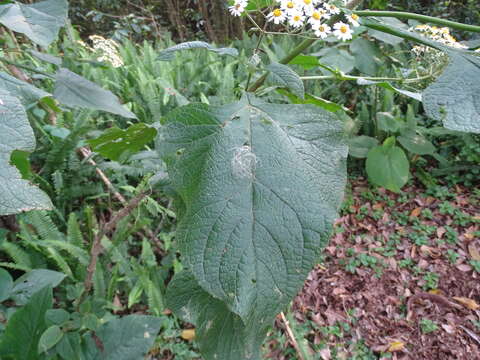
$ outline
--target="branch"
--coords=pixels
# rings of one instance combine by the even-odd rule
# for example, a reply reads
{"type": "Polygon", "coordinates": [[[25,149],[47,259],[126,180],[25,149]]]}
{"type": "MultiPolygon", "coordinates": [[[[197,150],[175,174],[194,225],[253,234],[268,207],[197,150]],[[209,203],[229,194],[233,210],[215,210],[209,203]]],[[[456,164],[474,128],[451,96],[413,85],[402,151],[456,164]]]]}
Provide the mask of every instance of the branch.
{"type": "Polygon", "coordinates": [[[393,11],[377,11],[366,10],[362,11],[354,11],[355,14],[361,17],[392,17],[400,19],[409,19],[421,21],[423,23],[430,23],[444,26],[459,30],[465,31],[476,32],[480,32],[480,26],[470,25],[447,20],[429,16],[414,13],[393,11]]]}
{"type": "MultiPolygon", "coordinates": [[[[292,50],[293,51],[278,62],[282,64],[287,64],[304,51],[316,42],[319,39],[306,39],[300,43],[297,47],[292,50]]],[[[259,87],[263,85],[267,77],[267,74],[264,74],[249,88],[246,90],[250,92],[255,92],[259,87]]],[[[345,8],[353,9],[359,5],[364,1],[362,0],[353,0],[347,4],[345,8]]],[[[328,23],[330,26],[342,18],[338,15],[331,18],[328,23]]]]}

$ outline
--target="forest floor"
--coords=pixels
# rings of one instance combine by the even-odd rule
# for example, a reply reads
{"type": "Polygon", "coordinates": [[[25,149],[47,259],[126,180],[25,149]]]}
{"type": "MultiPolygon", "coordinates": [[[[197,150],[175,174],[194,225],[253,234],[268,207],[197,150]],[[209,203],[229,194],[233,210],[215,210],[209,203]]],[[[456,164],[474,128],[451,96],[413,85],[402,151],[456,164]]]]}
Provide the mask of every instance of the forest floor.
{"type": "Polygon", "coordinates": [[[480,191],[456,185],[450,187],[436,186],[427,190],[419,184],[405,187],[400,195],[379,189],[371,189],[365,180],[359,179],[352,182],[342,210],[342,217],[337,221],[333,238],[324,253],[324,260],[310,274],[301,293],[296,298],[287,316],[293,337],[285,331],[285,322],[279,317],[276,323],[277,331],[272,331],[267,342],[267,358],[279,360],[292,359],[416,359],[472,359],[480,359],[480,191]]]}

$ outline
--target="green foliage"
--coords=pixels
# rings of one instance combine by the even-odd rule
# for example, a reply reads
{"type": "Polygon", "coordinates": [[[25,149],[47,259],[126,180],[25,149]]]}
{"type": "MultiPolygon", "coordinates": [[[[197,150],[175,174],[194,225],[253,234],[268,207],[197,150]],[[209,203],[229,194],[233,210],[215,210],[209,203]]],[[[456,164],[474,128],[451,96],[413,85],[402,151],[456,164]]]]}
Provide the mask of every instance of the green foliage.
{"type": "MultiPolygon", "coordinates": [[[[341,127],[331,114],[312,105],[282,105],[265,103],[247,94],[240,102],[216,108],[199,105],[190,105],[178,109],[167,116],[159,140],[159,152],[166,161],[173,187],[182,200],[178,205],[181,216],[177,231],[177,237],[185,264],[189,269],[184,276],[194,279],[205,294],[201,293],[200,299],[192,299],[192,304],[197,310],[212,297],[220,300],[212,311],[220,307],[228,312],[219,318],[222,322],[198,318],[197,327],[211,329],[205,322],[213,322],[212,332],[224,328],[222,337],[202,335],[209,341],[199,343],[208,359],[216,354],[221,358],[258,358],[256,346],[275,316],[290,300],[298,290],[330,233],[329,223],[334,219],[340,202],[344,179],[344,160],[346,149],[341,140],[341,127]],[[226,343],[226,337],[237,343],[230,348],[226,343]],[[239,329],[246,337],[240,336],[234,329],[239,329]],[[247,347],[239,353],[242,343],[247,347]],[[258,335],[252,338],[252,330],[258,335]],[[304,255],[299,257],[298,248],[304,255]],[[317,209],[313,217],[312,208],[317,209]],[[209,161],[216,156],[216,162],[209,161]]],[[[170,303],[176,303],[176,292],[172,292],[170,303]]]]}

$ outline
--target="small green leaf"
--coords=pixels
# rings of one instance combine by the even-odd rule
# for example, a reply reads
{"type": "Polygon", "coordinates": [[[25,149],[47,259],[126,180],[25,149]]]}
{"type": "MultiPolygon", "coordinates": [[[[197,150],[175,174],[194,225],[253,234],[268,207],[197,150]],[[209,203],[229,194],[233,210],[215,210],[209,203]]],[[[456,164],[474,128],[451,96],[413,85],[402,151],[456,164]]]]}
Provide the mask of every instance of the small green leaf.
{"type": "Polygon", "coordinates": [[[70,319],[70,315],[66,310],[62,309],[51,309],[46,312],[45,318],[47,325],[47,326],[56,325],[61,325],[68,321],[70,319]]]}
{"type": "Polygon", "coordinates": [[[400,128],[401,123],[390,113],[386,112],[378,112],[377,115],[377,120],[378,128],[383,131],[388,132],[394,133],[398,131],[400,128]]]}
{"type": "Polygon", "coordinates": [[[409,162],[404,152],[401,148],[390,143],[374,147],[368,152],[366,164],[366,171],[371,182],[394,192],[399,192],[401,188],[405,185],[409,177],[409,162]]]}
{"type": "Polygon", "coordinates": [[[420,155],[432,155],[436,149],[434,145],[424,137],[418,134],[412,133],[407,133],[397,138],[397,139],[402,146],[406,149],[412,153],[420,155]]]}
{"type": "Polygon", "coordinates": [[[66,275],[58,272],[44,269],[35,269],[21,276],[14,282],[14,286],[12,290],[11,297],[17,304],[22,305],[28,302],[31,296],[38,291],[46,286],[55,287],[64,279],[66,275]]]}
{"type": "Polygon", "coordinates": [[[30,153],[25,151],[15,150],[14,150],[11,155],[11,156],[10,160],[12,165],[13,165],[20,171],[22,178],[22,179],[27,180],[31,179],[32,175],[29,158],[30,153]]]}
{"type": "Polygon", "coordinates": [[[268,81],[272,84],[289,89],[295,95],[304,100],[305,95],[305,91],[303,82],[300,78],[298,74],[289,67],[285,65],[278,63],[272,63],[265,68],[270,72],[268,77],[268,81]]]}
{"type": "Polygon", "coordinates": [[[174,57],[174,53],[178,51],[188,50],[193,49],[205,49],[209,51],[214,52],[220,55],[226,55],[234,57],[238,57],[238,50],[234,48],[216,48],[208,43],[201,41],[191,41],[187,42],[181,43],[161,51],[159,57],[158,55],[158,60],[163,61],[171,61],[174,57]]]}
{"type": "Polygon", "coordinates": [[[68,14],[68,4],[67,0],[47,0],[27,5],[17,2],[0,6],[0,23],[16,32],[22,33],[34,42],[44,47],[48,46],[57,38],[60,28],[64,26],[66,22],[68,14]]]}
{"type": "Polygon", "coordinates": [[[0,215],[8,215],[33,210],[50,209],[52,205],[47,195],[27,181],[22,179],[18,170],[10,164],[12,151],[20,150],[29,152],[35,150],[35,139],[34,134],[27,117],[25,110],[19,100],[6,91],[0,89],[0,194],[0,215]]]}
{"type": "Polygon", "coordinates": [[[294,104],[312,104],[320,107],[330,112],[344,111],[346,112],[350,110],[341,105],[325,99],[306,93],[304,99],[302,99],[285,89],[276,89],[279,93],[288,97],[290,101],[294,104]]]}
{"type": "Polygon", "coordinates": [[[4,301],[10,297],[10,294],[13,287],[13,280],[9,272],[2,268],[0,268],[0,303],[4,301]]]}
{"type": "Polygon", "coordinates": [[[138,123],[125,130],[115,127],[108,129],[99,137],[88,141],[94,151],[111,160],[118,161],[122,156],[123,158],[127,155],[131,155],[140,151],[147,144],[154,140],[157,134],[157,130],[143,123],[138,123]]]}
{"type": "Polygon", "coordinates": [[[247,11],[253,11],[263,9],[267,7],[271,6],[274,4],[274,0],[250,0],[247,7],[246,8],[247,11]]]}
{"type": "Polygon", "coordinates": [[[119,115],[128,118],[136,118],[136,116],[122,105],[117,97],[109,91],[102,88],[96,84],[75,73],[62,67],[55,75],[55,87],[54,96],[62,104],[73,107],[78,107],[104,111],[119,115]]]}
{"type": "Polygon", "coordinates": [[[319,66],[319,60],[318,58],[314,56],[298,55],[293,60],[288,63],[291,65],[299,65],[303,67],[304,69],[308,70],[319,66]]]}
{"type": "Polygon", "coordinates": [[[379,143],[377,139],[372,137],[361,135],[363,136],[357,136],[349,140],[348,145],[349,143],[349,155],[350,155],[356,158],[366,158],[369,151],[379,143]]]}
{"type": "Polygon", "coordinates": [[[24,307],[16,311],[9,320],[4,334],[0,339],[0,358],[11,358],[20,360],[38,360],[38,353],[37,351],[40,338],[42,334],[46,329],[45,321],[44,317],[47,310],[51,308],[53,300],[51,288],[48,286],[35,293],[24,307]]]}
{"type": "Polygon", "coordinates": [[[38,347],[38,353],[41,354],[45,352],[46,352],[53,347],[61,340],[63,336],[63,332],[58,325],[53,325],[44,331],[42,335],[39,340],[38,347]]]}
{"type": "Polygon", "coordinates": [[[355,58],[355,67],[363,73],[371,76],[375,76],[377,72],[378,66],[377,62],[380,55],[380,51],[375,43],[364,38],[359,37],[353,40],[350,44],[350,50],[355,58]]]}
{"type": "Polygon", "coordinates": [[[81,359],[81,340],[80,336],[78,332],[71,332],[64,334],[60,341],[55,348],[55,349],[62,358],[63,359],[73,359],[71,360],[81,359]]]}

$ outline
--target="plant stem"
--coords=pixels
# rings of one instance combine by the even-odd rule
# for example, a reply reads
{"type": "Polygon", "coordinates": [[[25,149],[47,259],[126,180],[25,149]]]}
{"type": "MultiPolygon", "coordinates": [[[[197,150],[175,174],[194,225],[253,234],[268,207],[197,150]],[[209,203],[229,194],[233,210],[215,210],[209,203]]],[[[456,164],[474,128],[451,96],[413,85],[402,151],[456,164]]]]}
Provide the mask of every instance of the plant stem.
{"type": "Polygon", "coordinates": [[[21,64],[14,62],[3,57],[0,57],[0,61],[10,65],[17,66],[15,67],[21,68],[25,70],[37,73],[48,77],[54,79],[54,77],[50,74],[34,68],[21,64]]]}
{"type": "Polygon", "coordinates": [[[394,11],[378,11],[365,10],[361,11],[354,11],[355,14],[361,17],[394,17],[400,19],[409,19],[416,20],[420,21],[424,23],[430,23],[444,26],[459,30],[474,32],[480,32],[480,26],[470,25],[447,20],[429,16],[414,13],[394,11]]]}
{"type": "MultiPolygon", "coordinates": [[[[295,48],[286,56],[278,62],[282,64],[287,64],[317,41],[317,39],[305,39],[295,48]]],[[[255,92],[259,87],[263,85],[267,77],[267,74],[264,74],[249,88],[246,90],[250,92],[255,92]]],[[[352,0],[346,6],[348,9],[352,9],[358,6],[364,0],[352,0]]],[[[331,18],[328,23],[330,25],[338,21],[342,17],[337,15],[331,18]]]]}
{"type": "Polygon", "coordinates": [[[335,79],[341,81],[354,81],[358,80],[379,81],[391,81],[407,83],[411,83],[427,79],[431,77],[431,75],[427,75],[422,77],[414,78],[402,78],[380,77],[373,77],[355,76],[351,76],[343,74],[337,75],[315,76],[307,76],[299,77],[303,80],[333,80],[335,79]]]}

